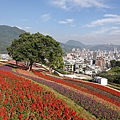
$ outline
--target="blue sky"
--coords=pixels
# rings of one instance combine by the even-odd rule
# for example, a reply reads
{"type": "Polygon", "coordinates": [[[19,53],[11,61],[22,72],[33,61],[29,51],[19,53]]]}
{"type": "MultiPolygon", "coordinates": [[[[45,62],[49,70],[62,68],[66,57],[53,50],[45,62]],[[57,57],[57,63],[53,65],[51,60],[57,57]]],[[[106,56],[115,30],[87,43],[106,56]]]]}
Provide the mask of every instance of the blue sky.
{"type": "Polygon", "coordinates": [[[28,32],[34,33],[39,32],[45,35],[47,34],[51,36],[56,40],[63,43],[67,42],[69,40],[76,40],[81,42],[87,45],[90,44],[94,45],[95,44],[107,44],[111,43],[114,44],[119,44],[120,46],[120,0],[0,0],[0,25],[3,25],[16,26],[28,32]]]}

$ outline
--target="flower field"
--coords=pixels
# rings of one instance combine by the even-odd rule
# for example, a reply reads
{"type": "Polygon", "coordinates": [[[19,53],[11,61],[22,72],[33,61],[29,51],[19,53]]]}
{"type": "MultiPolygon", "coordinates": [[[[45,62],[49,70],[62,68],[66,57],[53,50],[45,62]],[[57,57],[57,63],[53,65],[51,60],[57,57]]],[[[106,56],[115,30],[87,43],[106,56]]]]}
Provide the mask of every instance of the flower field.
{"type": "MultiPolygon", "coordinates": [[[[46,76],[45,74],[37,72],[38,71],[33,71],[34,73],[43,78],[48,79],[46,80],[57,82],[55,83],[54,83],[48,82],[44,84],[46,84],[54,89],[60,93],[70,98],[76,102],[78,104],[91,113],[101,120],[119,120],[120,118],[120,109],[119,104],[120,106],[119,98],[120,100],[119,92],[112,90],[109,92],[108,92],[112,97],[104,95],[97,90],[95,91],[90,90],[89,87],[81,86],[82,85],[73,84],[69,79],[68,81],[66,80],[58,79],[50,76],[46,76]],[[114,108],[111,106],[109,107],[101,102],[101,100],[96,100],[93,98],[85,95],[84,92],[87,93],[91,94],[93,96],[97,96],[99,98],[104,100],[108,103],[110,102],[112,106],[113,103],[113,107],[115,104],[116,109],[112,109],[114,108]],[[77,92],[74,90],[70,89],[66,87],[61,86],[64,85],[66,85],[70,87],[74,88],[80,91],[81,92],[77,92]],[[117,93],[115,97],[115,94],[114,97],[112,96],[115,92],[117,93]],[[56,83],[60,83],[62,85],[56,84],[56,83]]],[[[100,87],[100,88],[98,87],[99,90],[103,88],[100,87]]],[[[38,81],[41,82],[43,81],[38,81]]],[[[108,89],[107,87],[106,89],[108,89]]],[[[87,83],[86,84],[87,86],[87,83]]]]}
{"type": "Polygon", "coordinates": [[[60,99],[56,98],[56,97],[52,92],[48,91],[47,91],[42,87],[29,80],[16,75],[10,72],[0,70],[0,120],[43,120],[85,120],[82,118],[80,118],[80,115],[76,113],[73,109],[67,106],[65,102],[60,99]]]}
{"type": "MultiPolygon", "coordinates": [[[[79,90],[93,95],[108,101],[111,102],[111,103],[116,105],[120,107],[120,92],[115,91],[111,89],[111,92],[109,88],[109,92],[107,92],[108,87],[107,89],[103,88],[106,90],[104,91],[101,89],[99,89],[99,86],[101,85],[94,84],[86,82],[82,82],[78,81],[77,82],[71,79],[69,81],[69,78],[66,82],[66,80],[59,79],[49,76],[47,76],[42,73],[35,71],[33,71],[34,73],[43,78],[56,82],[72,87],[79,90]]],[[[103,86],[100,87],[102,88],[103,86]]]]}
{"type": "MultiPolygon", "coordinates": [[[[63,95],[71,99],[81,106],[90,113],[97,117],[97,119],[102,120],[120,120],[120,97],[119,95],[120,93],[109,88],[95,84],[90,83],[71,79],[60,79],[52,76],[46,75],[43,73],[37,71],[33,71],[34,73],[35,74],[39,76],[39,77],[32,76],[26,75],[23,74],[18,72],[14,72],[14,73],[25,77],[42,84],[46,85],[51,88],[63,95]],[[108,93],[107,91],[108,89],[108,93]]],[[[8,71],[11,71],[11,68],[7,68],[7,66],[4,66],[0,68],[8,71]]],[[[73,119],[74,120],[76,118],[71,118],[71,120],[73,119]]],[[[32,96],[31,92],[29,95],[32,96]]],[[[29,92],[30,91],[26,92],[29,93],[29,92]]],[[[77,113],[76,116],[78,116],[77,113]]],[[[26,96],[25,98],[27,99],[26,96]]],[[[70,116],[72,117],[71,114],[70,116]]],[[[80,119],[82,119],[81,117],[80,119]]],[[[34,97],[34,94],[33,95],[34,97]]]]}

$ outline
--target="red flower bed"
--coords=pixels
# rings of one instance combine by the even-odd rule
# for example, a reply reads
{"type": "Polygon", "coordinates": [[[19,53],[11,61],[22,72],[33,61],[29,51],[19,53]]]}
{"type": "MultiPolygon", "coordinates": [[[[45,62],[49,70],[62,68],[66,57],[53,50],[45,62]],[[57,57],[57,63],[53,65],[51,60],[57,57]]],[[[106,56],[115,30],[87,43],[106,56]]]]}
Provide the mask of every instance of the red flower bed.
{"type": "Polygon", "coordinates": [[[79,117],[81,116],[77,114],[73,109],[69,107],[61,100],[57,98],[56,97],[52,92],[44,90],[42,86],[41,88],[38,84],[36,84],[31,81],[21,77],[19,77],[11,73],[3,71],[0,70],[0,120],[7,120],[12,119],[17,120],[15,119],[24,120],[38,119],[57,120],[57,119],[64,120],[72,120],[70,119],[78,120],[82,120],[84,119],[79,117]]]}
{"type": "Polygon", "coordinates": [[[67,78],[67,79],[64,80],[73,80],[77,82],[81,82],[82,83],[87,84],[96,88],[98,88],[105,91],[117,96],[120,97],[120,92],[107,87],[97,84],[95,84],[91,82],[85,82],[80,80],[72,79],[67,78]]]}
{"type": "Polygon", "coordinates": [[[33,73],[45,79],[60,83],[61,84],[66,85],[79,90],[82,91],[83,91],[92,95],[94,95],[107,101],[118,106],[120,106],[120,103],[117,101],[113,99],[109,98],[108,97],[103,95],[99,93],[96,92],[98,91],[90,91],[90,90],[79,86],[75,84],[70,83],[66,81],[59,79],[49,76],[48,76],[36,71],[32,71],[35,72],[33,73]]]}

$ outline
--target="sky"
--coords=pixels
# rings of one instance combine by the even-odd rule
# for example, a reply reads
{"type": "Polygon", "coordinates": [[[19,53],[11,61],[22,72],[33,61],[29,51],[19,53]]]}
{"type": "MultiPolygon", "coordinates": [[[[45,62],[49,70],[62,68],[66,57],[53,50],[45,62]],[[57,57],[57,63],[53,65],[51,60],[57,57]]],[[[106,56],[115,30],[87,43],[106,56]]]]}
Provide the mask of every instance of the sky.
{"type": "Polygon", "coordinates": [[[0,25],[16,26],[17,27],[26,31],[27,32],[34,33],[39,32],[45,35],[49,35],[59,42],[64,43],[65,43],[69,40],[74,40],[79,41],[86,45],[107,44],[113,44],[120,45],[120,0],[0,0],[0,25]]]}

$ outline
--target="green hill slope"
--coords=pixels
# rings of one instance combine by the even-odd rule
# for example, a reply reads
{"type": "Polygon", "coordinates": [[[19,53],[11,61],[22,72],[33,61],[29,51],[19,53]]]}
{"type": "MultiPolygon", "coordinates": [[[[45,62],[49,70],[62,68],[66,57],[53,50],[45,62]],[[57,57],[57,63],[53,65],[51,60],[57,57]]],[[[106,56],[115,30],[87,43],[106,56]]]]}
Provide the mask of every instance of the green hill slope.
{"type": "Polygon", "coordinates": [[[0,25],[0,54],[3,53],[7,53],[7,52],[6,48],[10,45],[13,40],[18,38],[20,34],[24,33],[25,31],[20,29],[16,27],[12,27],[4,25],[0,25]]]}

